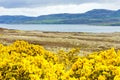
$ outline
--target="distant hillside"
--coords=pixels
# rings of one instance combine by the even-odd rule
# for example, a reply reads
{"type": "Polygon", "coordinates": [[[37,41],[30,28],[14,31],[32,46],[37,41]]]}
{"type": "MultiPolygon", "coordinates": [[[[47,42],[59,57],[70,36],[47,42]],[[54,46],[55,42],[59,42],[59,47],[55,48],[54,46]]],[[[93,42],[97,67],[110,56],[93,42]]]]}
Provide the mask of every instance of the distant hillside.
{"type": "Polygon", "coordinates": [[[3,24],[85,24],[100,25],[109,25],[116,26],[120,26],[120,10],[115,11],[102,9],[95,9],[90,11],[89,11],[85,13],[79,14],[66,14],[68,13],[60,14],[56,14],[46,15],[35,17],[19,16],[8,16],[10,15],[4,16],[0,16],[0,23],[3,24]]]}

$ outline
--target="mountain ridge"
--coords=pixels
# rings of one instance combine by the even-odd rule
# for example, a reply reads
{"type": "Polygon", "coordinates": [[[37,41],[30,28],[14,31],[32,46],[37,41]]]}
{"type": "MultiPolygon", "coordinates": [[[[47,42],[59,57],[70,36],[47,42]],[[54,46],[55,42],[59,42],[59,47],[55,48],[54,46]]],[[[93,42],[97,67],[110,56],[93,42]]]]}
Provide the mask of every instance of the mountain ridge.
{"type": "Polygon", "coordinates": [[[120,24],[120,9],[115,11],[115,10],[98,9],[93,9],[93,10],[88,11],[84,13],[79,14],[79,13],[74,14],[68,13],[57,14],[43,15],[37,17],[33,17],[21,15],[17,15],[13,16],[7,15],[0,16],[0,23],[3,24],[85,24],[100,25],[106,25],[119,26],[120,24]]]}

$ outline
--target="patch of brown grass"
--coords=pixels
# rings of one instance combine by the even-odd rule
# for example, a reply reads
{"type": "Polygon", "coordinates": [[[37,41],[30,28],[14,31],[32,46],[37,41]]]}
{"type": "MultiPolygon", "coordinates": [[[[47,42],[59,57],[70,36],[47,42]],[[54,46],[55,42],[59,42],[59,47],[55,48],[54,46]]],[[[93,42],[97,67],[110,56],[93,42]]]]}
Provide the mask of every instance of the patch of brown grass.
{"type": "Polygon", "coordinates": [[[30,43],[39,44],[46,47],[47,48],[51,49],[53,48],[57,50],[59,48],[63,48],[67,49],[75,47],[79,47],[81,50],[88,51],[96,51],[103,50],[113,47],[115,47],[115,49],[119,49],[120,47],[120,33],[92,33],[76,32],[48,32],[32,31],[26,31],[16,30],[12,30],[0,28],[0,34],[2,34],[2,36],[0,36],[0,43],[2,43],[6,45],[7,45],[17,40],[24,40],[30,42],[30,43]]]}

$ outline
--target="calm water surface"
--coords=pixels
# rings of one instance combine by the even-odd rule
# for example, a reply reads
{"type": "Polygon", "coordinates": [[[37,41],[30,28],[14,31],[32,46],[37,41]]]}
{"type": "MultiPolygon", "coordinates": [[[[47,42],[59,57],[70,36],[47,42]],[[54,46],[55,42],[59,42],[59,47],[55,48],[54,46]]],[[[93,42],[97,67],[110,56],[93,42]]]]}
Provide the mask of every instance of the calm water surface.
{"type": "Polygon", "coordinates": [[[57,24],[48,24],[50,25],[46,24],[0,24],[0,27],[3,28],[13,29],[24,30],[32,30],[47,31],[51,31],[66,32],[96,32],[94,33],[98,32],[96,33],[107,32],[120,32],[120,26],[99,26],[85,25],[71,25],[57,24]]]}

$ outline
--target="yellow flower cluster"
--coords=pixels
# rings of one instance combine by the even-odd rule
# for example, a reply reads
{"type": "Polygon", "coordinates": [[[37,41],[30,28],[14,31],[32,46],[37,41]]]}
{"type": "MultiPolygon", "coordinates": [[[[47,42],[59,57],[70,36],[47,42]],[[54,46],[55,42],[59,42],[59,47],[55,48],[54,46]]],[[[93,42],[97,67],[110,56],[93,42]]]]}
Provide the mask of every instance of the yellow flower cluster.
{"type": "Polygon", "coordinates": [[[58,53],[54,53],[47,50],[43,48],[43,47],[39,45],[29,44],[28,42],[22,41],[17,41],[12,44],[8,46],[3,46],[5,45],[0,44],[0,80],[120,80],[120,51],[115,51],[114,48],[104,51],[92,53],[87,56],[81,57],[79,55],[79,49],[72,49],[69,51],[68,52],[61,50],[58,53]]]}

